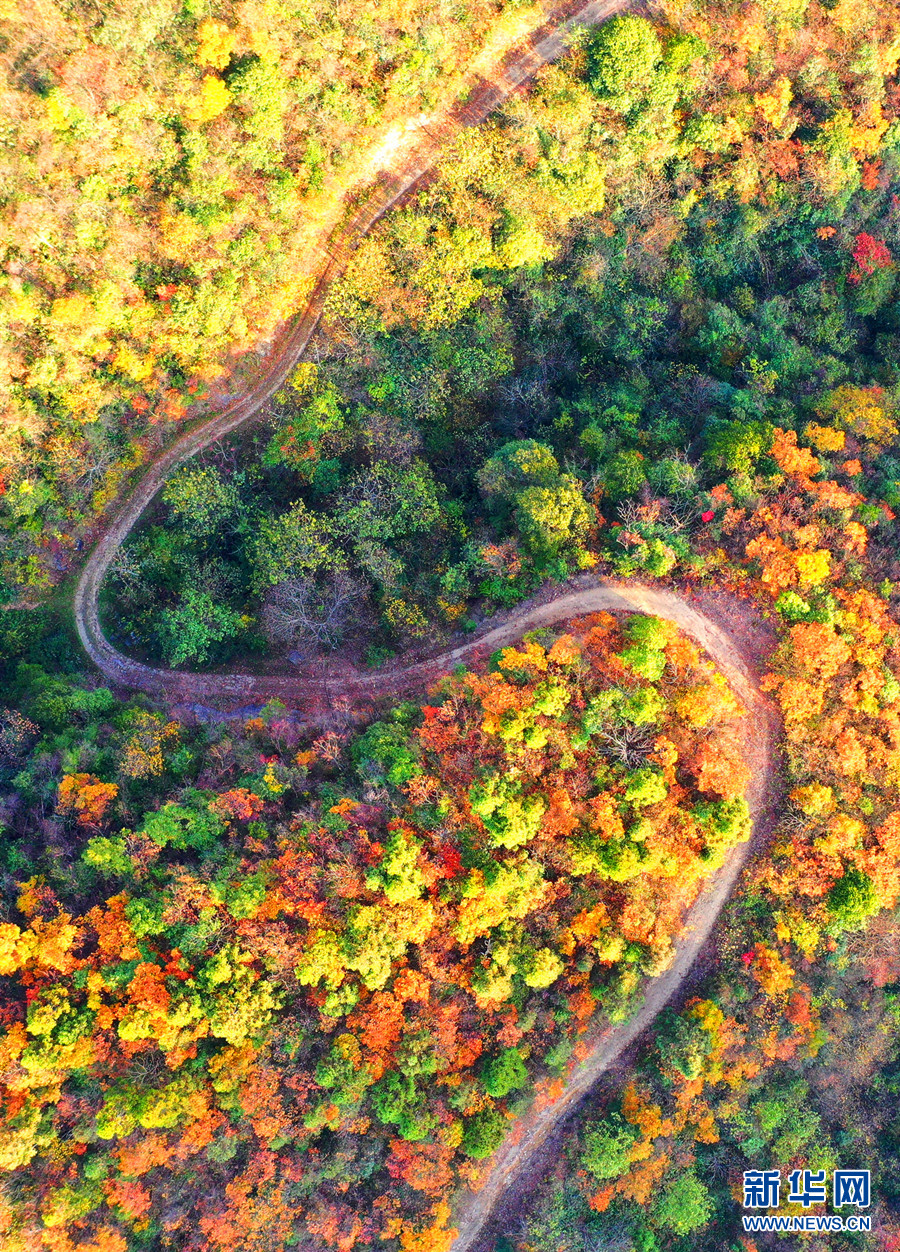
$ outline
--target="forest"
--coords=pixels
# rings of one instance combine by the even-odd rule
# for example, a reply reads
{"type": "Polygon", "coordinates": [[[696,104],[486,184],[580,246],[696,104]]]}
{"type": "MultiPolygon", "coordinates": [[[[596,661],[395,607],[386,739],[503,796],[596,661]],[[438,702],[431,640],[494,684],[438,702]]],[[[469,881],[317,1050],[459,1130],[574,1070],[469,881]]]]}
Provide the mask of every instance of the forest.
{"type": "Polygon", "coordinates": [[[74,578],[106,524],[182,429],[201,428],[313,288],[312,254],[390,128],[443,105],[548,14],[521,4],[332,6],[244,2],[127,9],[106,3],[11,16],[5,51],[9,191],[4,205],[7,397],[0,472],[4,612],[0,613],[0,1234],[9,1252],[255,1252],[382,1247],[388,1252],[757,1252],[776,1243],[743,1227],[745,1171],[871,1171],[871,1232],[805,1236],[811,1249],[900,1248],[900,912],[900,82],[900,10],[894,0],[669,0],[592,25],[481,124],[449,139],[433,169],[361,241],[330,285],[311,345],[252,420],[177,465],[114,556],[97,605],[112,660],[96,670],[85,654],[74,578]],[[577,1111],[477,1228],[472,1213],[531,1132],[566,1106],[577,1111]],[[566,1103],[609,1032],[625,1032],[668,978],[675,992],[579,1102],[566,1103]],[[241,672],[234,693],[295,686],[296,696],[213,709],[181,694],[241,672]],[[555,601],[600,587],[662,609],[577,611],[543,626],[555,601]],[[736,881],[697,960],[675,976],[695,921],[732,867],[736,881]],[[116,679],[119,658],[164,668],[144,691],[116,679]],[[326,717],[306,696],[326,676],[367,698],[329,697],[326,717]]]}
{"type": "Polygon", "coordinates": [[[465,5],[380,2],[361,14],[351,4],[250,0],[218,6],[202,0],[57,4],[48,0],[35,6],[6,5],[3,13],[4,201],[1,219],[4,265],[0,294],[4,314],[1,377],[3,485],[14,494],[5,506],[27,534],[4,553],[11,585],[42,588],[57,580],[74,545],[210,385],[276,329],[308,292],[323,229],[341,219],[343,194],[400,143],[410,118],[430,116],[463,89],[480,56],[489,60],[536,23],[540,6],[473,0],[465,5]]]}
{"type": "Polygon", "coordinates": [[[500,651],[488,673],[448,677],[432,705],[404,705],[357,737],[326,734],[299,751],[296,727],[274,706],[236,730],[189,731],[133,702],[122,706],[107,689],[52,682],[38,663],[19,661],[15,678],[21,711],[6,733],[19,735],[7,772],[28,761],[11,782],[9,868],[29,867],[16,904],[23,923],[3,923],[3,974],[28,1005],[25,1021],[6,1018],[5,1063],[17,1072],[17,1107],[3,1133],[3,1162],[29,1184],[12,1212],[26,1231],[36,1216],[51,1231],[90,1222],[100,1241],[106,1213],[193,1247],[191,1231],[203,1231],[210,1246],[235,1248],[303,1225],[310,1236],[427,1246],[416,1223],[442,1228],[447,1190],[499,1146],[509,1118],[560,1077],[581,1026],[601,1004],[614,1020],[626,1014],[643,974],[665,965],[684,909],[731,844],[748,836],[740,706],[719,673],[677,629],[658,619],[600,614],[576,623],[574,631],[500,651]],[[47,846],[29,814],[46,803],[58,842],[47,846]],[[219,1212],[222,1167],[233,1201],[219,1212]],[[65,1145],[69,1166],[45,1148],[65,1145]]]}

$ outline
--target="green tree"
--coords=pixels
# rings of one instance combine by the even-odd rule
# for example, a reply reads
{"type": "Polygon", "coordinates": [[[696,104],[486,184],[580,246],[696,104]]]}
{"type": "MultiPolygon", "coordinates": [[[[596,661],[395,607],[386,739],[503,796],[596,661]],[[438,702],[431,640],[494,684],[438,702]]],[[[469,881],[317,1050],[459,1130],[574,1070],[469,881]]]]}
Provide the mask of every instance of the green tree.
{"type": "Polygon", "coordinates": [[[166,483],[162,492],[162,499],[169,508],[177,524],[189,534],[204,537],[219,533],[229,524],[233,524],[240,509],[240,498],[238,488],[234,480],[228,481],[214,468],[185,466],[176,471],[166,483]]]}
{"type": "Polygon", "coordinates": [[[652,616],[634,615],[629,619],[624,628],[624,634],[630,643],[643,645],[649,648],[659,650],[663,649],[671,637],[672,629],[668,623],[661,619],[652,616]]]}
{"type": "Polygon", "coordinates": [[[663,1063],[689,1080],[695,1079],[702,1071],[704,1060],[712,1051],[713,1038],[696,1017],[682,1015],[667,1009],[660,1016],[657,1037],[657,1046],[663,1063]]]}
{"type": "Polygon", "coordinates": [[[401,1137],[409,1141],[416,1142],[425,1139],[434,1125],[434,1119],[425,1109],[422,1095],[418,1091],[413,1077],[390,1070],[372,1089],[372,1102],[380,1121],[390,1124],[396,1124],[401,1137]]]}
{"type": "Polygon", "coordinates": [[[366,540],[381,543],[394,541],[432,529],[440,522],[440,508],[437,485],[429,467],[421,460],[408,467],[400,468],[386,464],[379,464],[356,475],[341,494],[335,509],[335,525],[337,530],[358,545],[366,540]]]}
{"type": "Polygon", "coordinates": [[[845,930],[858,930],[865,924],[866,919],[878,911],[879,905],[875,885],[870,877],[853,865],[846,870],[841,878],[836,881],[826,897],[827,908],[834,918],[839,928],[845,930]]]}
{"type": "Polygon", "coordinates": [[[186,798],[195,802],[191,805],[168,802],[146,817],[140,831],[161,848],[171,847],[177,850],[193,849],[202,852],[210,851],[218,845],[226,827],[221,819],[211,812],[200,792],[190,791],[186,798]]]}
{"type": "Polygon", "coordinates": [[[257,589],[278,585],[286,579],[327,569],[340,568],[343,564],[343,557],[331,544],[328,523],[310,512],[302,501],[298,501],[286,512],[277,516],[264,518],[251,548],[250,556],[253,573],[253,581],[257,589]]]}
{"type": "Polygon", "coordinates": [[[132,874],[133,865],[127,851],[125,839],[121,837],[99,837],[89,839],[82,853],[83,860],[106,876],[120,876],[132,874]]]}
{"type": "Polygon", "coordinates": [[[617,716],[618,720],[637,726],[654,724],[660,720],[666,708],[665,697],[654,687],[639,687],[625,695],[618,707],[617,716]]]}
{"type": "Polygon", "coordinates": [[[308,479],[314,470],[323,439],[338,434],[343,428],[345,418],[337,388],[329,385],[290,415],[283,425],[278,428],[269,443],[262,458],[263,463],[269,465],[285,464],[308,479]]]}
{"type": "Polygon", "coordinates": [[[624,1119],[618,1111],[611,1111],[599,1122],[590,1127],[585,1133],[581,1164],[595,1178],[602,1181],[619,1177],[628,1170],[632,1148],[639,1137],[639,1131],[624,1119]]]}
{"type": "Polygon", "coordinates": [[[215,645],[229,639],[234,639],[244,632],[247,622],[238,611],[216,602],[209,593],[194,587],[188,587],[181,595],[177,607],[160,611],[157,627],[157,636],[165,659],[172,665],[179,665],[190,661],[201,665],[208,661],[215,645]]]}
{"type": "Polygon", "coordinates": [[[535,486],[550,486],[556,483],[560,475],[559,464],[551,449],[545,444],[532,440],[519,440],[505,444],[485,462],[478,474],[478,484],[483,495],[489,500],[498,497],[511,502],[524,488],[535,486]]]}
{"type": "Polygon", "coordinates": [[[667,786],[661,772],[653,766],[643,766],[632,773],[626,787],[625,798],[636,807],[643,807],[657,803],[665,799],[667,792],[667,786]]]}
{"type": "Polygon", "coordinates": [[[603,878],[616,882],[626,882],[642,874],[644,865],[640,845],[627,839],[605,839],[593,834],[582,834],[572,842],[570,852],[573,872],[578,875],[596,874],[603,878]]]}
{"type": "Polygon", "coordinates": [[[498,1109],[486,1108],[465,1119],[463,1128],[462,1151],[467,1155],[476,1159],[483,1159],[489,1156],[499,1147],[506,1135],[506,1119],[498,1109]]]}
{"type": "Polygon", "coordinates": [[[671,547],[658,537],[652,537],[647,542],[643,554],[640,559],[641,567],[655,577],[665,577],[676,566],[678,559],[678,555],[671,547]]]}
{"type": "Polygon", "coordinates": [[[619,654],[620,659],[631,669],[636,673],[652,682],[659,681],[665,669],[666,659],[665,653],[649,645],[642,643],[633,643],[622,650],[619,654]]]}
{"type": "Polygon", "coordinates": [[[374,722],[354,744],[351,751],[352,757],[362,776],[385,779],[394,786],[401,787],[422,772],[418,756],[412,747],[409,735],[402,726],[385,722],[374,722]]]}
{"type": "Polygon", "coordinates": [[[677,73],[682,74],[696,62],[710,55],[710,47],[696,36],[688,33],[679,33],[671,37],[665,49],[664,60],[667,68],[677,73]]]}
{"type": "Polygon", "coordinates": [[[656,1222],[680,1235],[685,1235],[706,1225],[712,1213],[712,1201],[708,1189],[692,1170],[688,1170],[665,1182],[652,1208],[652,1213],[656,1222]]]}
{"type": "Polygon", "coordinates": [[[516,956],[516,969],[521,975],[526,986],[540,990],[545,989],[553,984],[564,971],[564,962],[552,948],[542,947],[537,949],[527,946],[516,956]]]}
{"type": "Polygon", "coordinates": [[[331,1100],[340,1108],[354,1108],[358,1106],[371,1082],[371,1071],[358,1063],[358,1045],[353,1037],[345,1034],[338,1036],[327,1054],[316,1066],[315,1077],[318,1085],[331,1093],[331,1100]]]}
{"type": "Polygon", "coordinates": [[[533,486],[525,488],[516,497],[516,523],[526,545],[536,556],[554,556],[566,547],[583,544],[592,521],[592,515],[583,495],[582,483],[570,475],[561,475],[552,486],[533,486]]]}
{"type": "Polygon", "coordinates": [[[243,126],[251,141],[244,146],[245,158],[257,169],[267,171],[278,168],[283,149],[285,112],[291,99],[291,79],[279,65],[271,60],[254,56],[241,65],[229,79],[229,85],[243,114],[243,126]]]}
{"type": "Polygon", "coordinates": [[[731,846],[748,838],[751,830],[751,816],[747,802],[742,796],[731,799],[716,801],[699,801],[691,811],[704,837],[704,857],[715,858],[731,846]]]}
{"type": "Polygon", "coordinates": [[[770,449],[774,432],[772,426],[763,421],[728,421],[712,428],[706,440],[705,458],[713,467],[739,473],[749,473],[755,470],[759,459],[770,449]]]}
{"type": "Polygon", "coordinates": [[[588,42],[587,53],[589,80],[593,89],[615,107],[625,111],[629,108],[635,93],[646,90],[662,58],[662,47],[652,24],[646,19],[626,13],[604,23],[588,42]]]}
{"type": "Polygon", "coordinates": [[[777,1079],[751,1101],[753,1139],[746,1142],[745,1152],[758,1151],[761,1146],[768,1145],[772,1161],[778,1161],[792,1158],[807,1150],[821,1130],[821,1119],[814,1107],[813,1095],[807,1082],[799,1077],[788,1081],[777,1079]]]}
{"type": "Polygon", "coordinates": [[[625,449],[614,454],[607,464],[603,472],[604,487],[611,500],[619,501],[638,492],[647,480],[643,455],[635,449],[625,449]]]}
{"type": "Polygon", "coordinates": [[[528,1081],[527,1071],[522,1056],[516,1048],[510,1047],[486,1062],[482,1071],[482,1084],[487,1094],[498,1099],[504,1098],[512,1091],[522,1088],[528,1081]]]}
{"type": "Polygon", "coordinates": [[[400,903],[421,897],[426,884],[425,874],[419,864],[422,843],[408,835],[405,830],[397,830],[390,834],[384,844],[384,850],[380,864],[366,874],[366,884],[371,890],[382,891],[392,903],[400,903]]]}
{"type": "Polygon", "coordinates": [[[480,817],[491,837],[493,846],[515,849],[531,841],[539,832],[547,805],[546,797],[539,794],[521,795],[521,784],[510,778],[492,775],[483,782],[472,786],[469,795],[472,811],[480,817]]]}

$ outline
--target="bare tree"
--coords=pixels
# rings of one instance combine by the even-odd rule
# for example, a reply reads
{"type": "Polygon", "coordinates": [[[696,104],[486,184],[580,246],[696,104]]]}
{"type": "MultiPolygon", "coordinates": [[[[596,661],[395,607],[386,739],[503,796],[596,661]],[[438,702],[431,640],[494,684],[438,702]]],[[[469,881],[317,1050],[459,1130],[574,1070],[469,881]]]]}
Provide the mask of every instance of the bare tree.
{"type": "Polygon", "coordinates": [[[373,462],[385,462],[396,465],[409,465],[421,451],[422,441],[419,433],[393,415],[382,411],[371,410],[366,413],[365,424],[362,433],[363,441],[373,462]]]}
{"type": "Polygon", "coordinates": [[[265,631],[270,639],[287,644],[311,643],[332,651],[342,643],[350,625],[359,626],[367,616],[367,587],[345,571],[339,570],[320,577],[304,576],[288,579],[278,584],[268,593],[262,615],[265,631]]]}
{"type": "Polygon", "coordinates": [[[652,750],[656,732],[644,726],[637,726],[626,723],[610,727],[602,732],[599,736],[605,750],[630,768],[638,767],[647,757],[652,750]]]}

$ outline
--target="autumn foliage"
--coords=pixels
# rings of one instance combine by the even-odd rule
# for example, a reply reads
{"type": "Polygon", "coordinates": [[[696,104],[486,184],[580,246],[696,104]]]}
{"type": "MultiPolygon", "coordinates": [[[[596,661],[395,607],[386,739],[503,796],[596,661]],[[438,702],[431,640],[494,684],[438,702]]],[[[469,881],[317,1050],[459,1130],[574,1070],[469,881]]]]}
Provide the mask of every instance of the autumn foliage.
{"type": "MultiPolygon", "coordinates": [[[[189,789],[122,830],[112,821],[118,786],[83,772],[62,777],[57,812],[85,832],[84,863],[118,888],[82,911],[66,909],[38,878],[23,885],[16,919],[0,926],[0,973],[6,978],[2,1047],[6,1119],[0,1135],[0,1166],[31,1181],[30,1199],[12,1204],[11,1247],[123,1246],[150,1221],[184,1249],[262,1250],[299,1233],[341,1250],[380,1238],[410,1252],[450,1248],[448,1199],[462,1178],[474,1178],[535,1086],[552,1094],[575,1042],[598,1009],[621,1017],[641,976],[667,964],[685,907],[749,824],[739,761],[743,711],[719,674],[693,643],[661,620],[599,614],[555,638],[531,637],[499,654],[488,669],[445,680],[427,706],[372,725],[351,750],[370,799],[333,798],[308,811],[291,798],[304,773],[276,752],[262,752],[257,774],[212,794],[189,789]],[[326,1140],[344,1163],[333,1182],[318,1171],[326,1140]],[[207,1179],[178,1205],[188,1173],[207,1179]]],[[[176,737],[174,726],[139,715],[122,741],[122,775],[133,788],[154,771],[135,767],[176,737]]],[[[276,735],[262,718],[247,733],[276,735]]]]}

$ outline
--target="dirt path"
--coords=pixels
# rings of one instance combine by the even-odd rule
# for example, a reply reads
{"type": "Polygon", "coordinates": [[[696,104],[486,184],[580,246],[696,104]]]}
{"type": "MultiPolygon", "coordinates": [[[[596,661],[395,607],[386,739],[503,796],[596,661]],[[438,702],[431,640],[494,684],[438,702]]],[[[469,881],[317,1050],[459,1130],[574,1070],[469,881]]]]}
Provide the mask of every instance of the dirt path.
{"type": "MultiPolygon", "coordinates": [[[[488,79],[477,79],[464,104],[457,105],[441,119],[432,119],[406,139],[401,150],[391,154],[403,167],[386,175],[324,249],[324,264],[306,307],[277,335],[257,381],[241,396],[229,401],[215,417],[180,437],[151,465],[87,557],[74,596],[75,621],[82,644],[93,661],[112,681],[161,694],[180,682],[181,676],[138,664],[116,651],[105,638],[99,623],[98,601],[101,584],[120,547],[175,467],[251,419],[283,384],[308,346],[320,318],[329,286],[368,231],[395,205],[414,189],[436,162],[442,150],[467,128],[481,124],[502,102],[543,67],[564,53],[574,32],[592,27],[632,5],[630,0],[592,0],[555,25],[535,32],[528,45],[509,54],[488,79]]],[[[224,694],[238,694],[246,686],[240,681],[224,694]]]]}
{"type": "Polygon", "coordinates": [[[364,673],[336,663],[317,676],[258,676],[243,674],[186,674],[146,666],[118,652],[103,635],[98,615],[100,586],[117,551],[172,471],[182,462],[250,420],[283,383],[308,346],[320,317],[328,288],[366,232],[415,187],[433,165],[444,145],[467,127],[478,124],[539,69],[564,52],[572,31],[596,25],[630,6],[627,0],[593,0],[511,57],[440,124],[440,134],[425,131],[406,153],[404,169],[384,180],[332,241],[321,273],[307,305],[276,340],[258,381],[205,424],[185,433],[149,469],[88,557],[76,588],[74,607],[78,633],[89,656],[114,684],[142,689],[173,703],[209,700],[243,704],[279,697],[302,709],[311,722],[326,722],[338,697],[364,713],[382,699],[420,692],[459,663],[473,661],[519,639],[524,631],[600,610],[647,612],[670,619],[705,648],[749,709],[746,755],[753,772],[750,799],[753,822],[753,839],[732,850],[722,868],[713,875],[689,913],[671,966],[648,983],[642,1007],[629,1022],[588,1035],[589,1055],[570,1070],[562,1096],[523,1119],[493,1159],[480,1190],[457,1197],[455,1252],[472,1252],[492,1218],[502,1217],[502,1197],[525,1178],[554,1132],[609,1067],[648,1026],[677,991],[698,956],[752,849],[762,846],[770,819],[777,723],[758,686],[749,631],[740,630],[748,610],[742,602],[712,607],[716,620],[678,591],[590,578],[578,579],[578,586],[544,603],[527,605],[509,615],[501,625],[431,660],[364,673]],[[722,622],[737,621],[737,631],[729,633],[722,622]]]}
{"type": "MultiPolygon", "coordinates": [[[[663,973],[647,982],[641,1007],[631,1019],[621,1025],[599,1029],[585,1037],[590,1053],[566,1075],[564,1092],[555,1102],[526,1116],[492,1159],[490,1169],[479,1190],[458,1196],[454,1223],[458,1231],[451,1252],[473,1252],[488,1227],[503,1217],[503,1196],[518,1193],[518,1185],[534,1174],[545,1146],[559,1127],[624,1051],[650,1026],[660,1011],[676,995],[705,944],[749,856],[764,847],[775,816],[778,718],[760,692],[752,652],[744,631],[736,638],[678,593],[664,589],[604,584],[589,590],[562,597],[527,615],[527,621],[511,622],[481,641],[495,647],[514,640],[523,627],[531,628],[587,611],[631,609],[667,618],[700,643],[717,664],[747,708],[745,759],[753,775],[748,795],[753,822],[752,839],[731,849],[724,864],[710,879],[687,915],[672,963],[663,973]]],[[[729,604],[739,625],[748,615],[746,603],[729,604]]]]}

